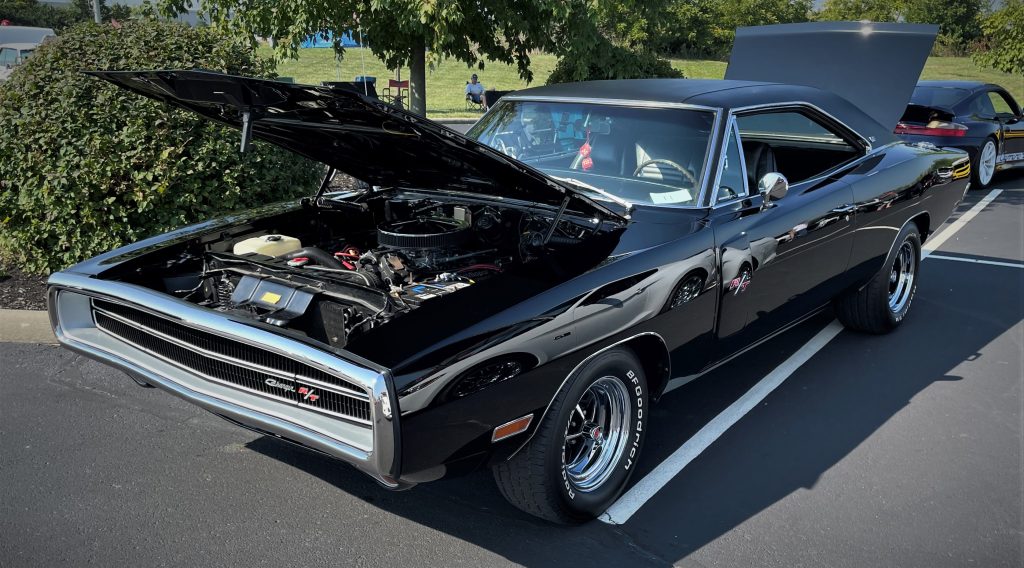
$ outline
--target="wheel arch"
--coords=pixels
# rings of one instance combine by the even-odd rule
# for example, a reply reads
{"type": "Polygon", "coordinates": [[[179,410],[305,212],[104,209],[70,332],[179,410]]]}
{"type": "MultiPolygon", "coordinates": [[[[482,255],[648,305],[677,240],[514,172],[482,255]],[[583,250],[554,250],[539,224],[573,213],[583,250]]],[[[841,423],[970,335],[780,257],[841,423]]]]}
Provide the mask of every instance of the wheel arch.
{"type": "MultiPolygon", "coordinates": [[[[617,341],[595,351],[576,364],[552,394],[550,399],[544,409],[534,421],[538,426],[542,424],[555,400],[569,382],[585,364],[606,351],[619,347],[624,347],[632,350],[640,362],[648,381],[648,389],[652,400],[657,400],[667,385],[671,374],[670,357],[667,344],[660,334],[652,331],[645,331],[617,341]]],[[[526,447],[536,434],[538,428],[532,428],[520,445],[505,458],[506,461],[511,459],[526,447]]]]}
{"type": "Polygon", "coordinates": [[[931,218],[928,211],[923,211],[910,219],[911,222],[914,222],[918,229],[920,235],[920,239],[923,244],[927,238],[931,233],[931,218]]]}

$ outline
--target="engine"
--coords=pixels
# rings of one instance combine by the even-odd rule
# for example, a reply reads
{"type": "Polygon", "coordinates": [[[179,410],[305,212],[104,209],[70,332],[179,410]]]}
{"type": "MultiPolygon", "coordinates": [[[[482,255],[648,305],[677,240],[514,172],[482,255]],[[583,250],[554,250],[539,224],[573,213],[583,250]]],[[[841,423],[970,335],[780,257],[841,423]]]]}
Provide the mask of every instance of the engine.
{"type": "MultiPolygon", "coordinates": [[[[579,220],[554,220],[551,215],[537,215],[526,209],[447,203],[432,199],[408,199],[385,200],[378,206],[372,226],[353,230],[321,224],[313,231],[248,235],[202,252],[202,270],[193,276],[164,279],[167,290],[175,295],[216,310],[242,314],[269,324],[294,330],[334,346],[343,347],[350,338],[430,302],[499,275],[519,264],[529,262],[551,247],[577,245],[598,227],[581,225],[579,220]]],[[[338,217],[353,223],[369,215],[338,217]]],[[[181,259],[180,264],[195,264],[196,258],[181,259]]]]}

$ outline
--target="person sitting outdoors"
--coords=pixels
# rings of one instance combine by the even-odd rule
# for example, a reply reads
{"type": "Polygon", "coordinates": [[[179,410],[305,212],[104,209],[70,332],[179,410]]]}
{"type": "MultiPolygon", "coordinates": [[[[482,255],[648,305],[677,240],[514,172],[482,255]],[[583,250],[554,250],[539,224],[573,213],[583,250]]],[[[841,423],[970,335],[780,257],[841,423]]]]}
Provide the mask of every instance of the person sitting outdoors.
{"type": "Polygon", "coordinates": [[[475,73],[471,75],[470,82],[466,84],[465,92],[467,100],[472,101],[473,103],[481,105],[484,110],[487,110],[487,105],[486,100],[485,89],[482,83],[478,82],[478,77],[475,73]]]}

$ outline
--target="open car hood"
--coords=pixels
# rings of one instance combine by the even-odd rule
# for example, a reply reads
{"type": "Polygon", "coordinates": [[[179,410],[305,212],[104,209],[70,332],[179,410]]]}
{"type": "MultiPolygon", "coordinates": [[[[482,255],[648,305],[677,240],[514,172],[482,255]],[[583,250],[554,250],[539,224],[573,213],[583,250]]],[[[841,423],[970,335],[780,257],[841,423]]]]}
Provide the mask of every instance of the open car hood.
{"type": "Polygon", "coordinates": [[[531,167],[434,122],[346,89],[301,85],[194,70],[161,70],[157,71],[95,71],[87,72],[121,87],[242,130],[244,113],[249,113],[252,137],[262,139],[378,186],[463,191],[558,206],[571,193],[595,212],[614,217],[622,216],[531,167]]]}
{"type": "Polygon", "coordinates": [[[895,127],[911,97],[939,29],[937,25],[858,22],[814,22],[738,28],[725,78],[811,86],[830,91],[847,99],[890,131],[895,127]]]}

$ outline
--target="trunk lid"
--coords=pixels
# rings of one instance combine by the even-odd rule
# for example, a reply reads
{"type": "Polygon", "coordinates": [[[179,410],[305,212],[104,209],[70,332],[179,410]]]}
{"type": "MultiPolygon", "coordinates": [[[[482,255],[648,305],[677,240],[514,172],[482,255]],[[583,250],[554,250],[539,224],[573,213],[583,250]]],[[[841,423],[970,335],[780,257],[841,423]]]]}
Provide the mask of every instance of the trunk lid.
{"type": "Polygon", "coordinates": [[[895,127],[910,99],[938,32],[937,25],[860,22],[812,22],[807,23],[738,28],[725,78],[811,86],[832,92],[844,97],[890,131],[895,127]]]}

